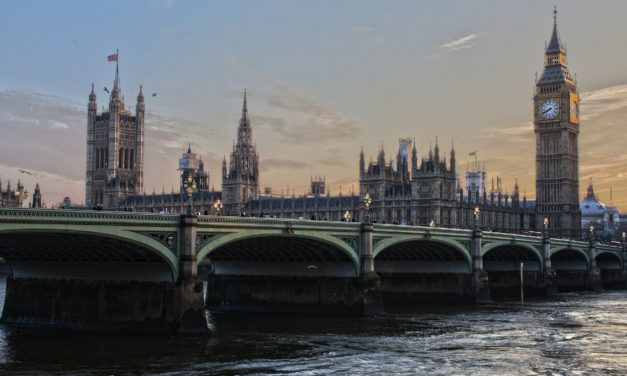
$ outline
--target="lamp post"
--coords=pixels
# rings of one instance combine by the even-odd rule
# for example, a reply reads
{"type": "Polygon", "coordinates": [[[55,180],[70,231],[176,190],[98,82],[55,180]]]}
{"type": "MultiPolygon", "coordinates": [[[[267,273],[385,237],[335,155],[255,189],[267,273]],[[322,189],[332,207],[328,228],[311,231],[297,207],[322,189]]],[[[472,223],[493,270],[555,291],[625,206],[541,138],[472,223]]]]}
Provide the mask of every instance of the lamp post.
{"type": "Polygon", "coordinates": [[[217,200],[213,205],[214,211],[215,211],[217,216],[220,216],[220,213],[223,208],[223,204],[222,204],[221,200],[217,200]]]}
{"type": "Polygon", "coordinates": [[[548,229],[549,225],[549,221],[548,217],[545,217],[543,223],[544,232],[543,237],[544,239],[548,239],[549,238],[548,229]]]}
{"type": "Polygon", "coordinates": [[[589,231],[589,244],[594,244],[594,227],[595,226],[591,225],[589,231]]]}
{"type": "Polygon", "coordinates": [[[193,211],[193,193],[197,191],[197,187],[196,182],[190,174],[185,181],[184,184],[185,191],[187,192],[189,205],[188,210],[188,215],[192,215],[193,211]]]}
{"type": "Polygon", "coordinates": [[[16,206],[19,208],[21,208],[24,200],[26,200],[28,196],[28,192],[26,191],[19,191],[19,190],[14,192],[14,195],[16,199],[18,205],[16,206]]]}
{"type": "Polygon", "coordinates": [[[429,223],[429,227],[432,228],[434,228],[436,225],[434,220],[431,220],[429,223]]]}
{"type": "Polygon", "coordinates": [[[479,223],[480,213],[480,209],[477,207],[476,206],[473,212],[474,218],[474,229],[475,231],[479,231],[480,229],[479,223]]]}
{"type": "Polygon", "coordinates": [[[624,253],[625,251],[625,246],[624,248],[625,243],[626,233],[624,232],[622,232],[621,239],[621,247],[623,251],[624,253]]]}
{"type": "Polygon", "coordinates": [[[350,222],[351,218],[351,215],[349,211],[347,210],[346,209],[345,213],[343,213],[342,217],[344,222],[350,222]]]}
{"type": "Polygon", "coordinates": [[[365,209],[365,218],[364,216],[365,223],[370,223],[369,210],[369,208],[372,202],[372,200],[369,194],[367,192],[363,198],[363,205],[365,209]]]}

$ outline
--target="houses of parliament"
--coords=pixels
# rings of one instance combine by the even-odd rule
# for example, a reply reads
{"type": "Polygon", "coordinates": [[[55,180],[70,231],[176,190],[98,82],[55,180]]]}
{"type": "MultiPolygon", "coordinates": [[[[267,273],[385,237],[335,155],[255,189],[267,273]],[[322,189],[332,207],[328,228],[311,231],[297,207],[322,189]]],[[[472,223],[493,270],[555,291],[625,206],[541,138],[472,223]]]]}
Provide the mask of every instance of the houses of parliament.
{"type": "Polygon", "coordinates": [[[578,198],[579,186],[579,99],[577,85],[568,69],[567,52],[560,38],[555,11],[552,34],[546,47],[543,72],[535,84],[535,95],[529,109],[533,111],[536,152],[536,200],[529,200],[521,194],[516,181],[513,192],[504,193],[499,177],[489,190],[485,170],[479,163],[465,172],[465,186],[462,186],[454,145],[444,155],[437,141],[429,150],[421,151],[425,156],[419,159],[415,140],[403,137],[393,158],[388,159],[382,145],[375,158],[367,163],[363,148],[359,156],[359,191],[344,195],[329,195],[324,178],[312,178],[310,192],[301,196],[272,193],[270,189],[260,190],[259,154],[253,141],[253,127],[248,112],[248,98],[244,91],[241,116],[236,133],[236,140],[229,158],[222,161],[221,191],[209,190],[209,176],[200,157],[189,148],[181,156],[179,163],[181,178],[181,191],[146,194],[143,188],[144,100],[140,86],[135,113],[124,110],[124,102],[119,83],[119,72],[116,66],[114,86],[110,94],[108,111],[97,114],[96,96],[93,90],[89,96],[87,133],[86,205],[107,208],[157,212],[184,212],[188,201],[185,184],[190,176],[196,183],[197,191],[193,192],[194,212],[211,215],[244,215],[310,219],[361,221],[365,216],[362,199],[367,193],[372,200],[369,211],[370,220],[380,223],[466,228],[473,227],[475,207],[480,209],[480,227],[495,231],[514,232],[542,230],[546,220],[551,237],[581,238],[581,217],[578,198]]]}

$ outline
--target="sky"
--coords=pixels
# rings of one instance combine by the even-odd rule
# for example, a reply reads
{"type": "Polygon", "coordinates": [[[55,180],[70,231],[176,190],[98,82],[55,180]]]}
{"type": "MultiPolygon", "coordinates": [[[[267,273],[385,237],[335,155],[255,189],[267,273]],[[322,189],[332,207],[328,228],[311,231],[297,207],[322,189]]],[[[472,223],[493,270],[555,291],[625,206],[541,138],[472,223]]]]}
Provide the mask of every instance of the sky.
{"type": "Polygon", "coordinates": [[[569,70],[576,74],[581,97],[580,182],[581,198],[591,180],[601,201],[627,208],[627,153],[624,130],[627,122],[627,52],[625,48],[627,1],[386,1],[358,0],[280,1],[60,1],[0,0],[0,176],[2,187],[21,178],[29,191],[39,181],[46,205],[56,205],[65,195],[80,203],[84,198],[87,105],[91,82],[95,84],[99,109],[108,105],[108,95],[102,89],[113,85],[115,63],[107,63],[107,56],[119,49],[120,78],[126,106],[134,107],[140,83],[146,96],[145,187],[148,194],[178,188],[178,159],[190,142],[193,151],[201,154],[210,172],[210,186],[220,189],[221,158],[230,154],[236,134],[244,88],[248,90],[248,107],[260,161],[261,187],[271,186],[274,193],[307,191],[311,176],[324,175],[331,194],[358,192],[358,157],[362,145],[368,161],[383,146],[388,160],[396,155],[399,138],[414,137],[420,157],[437,141],[447,155],[454,143],[460,170],[464,172],[475,150],[489,177],[502,176],[503,188],[511,192],[516,178],[529,199],[535,197],[535,138],[532,127],[534,78],[543,68],[544,47],[552,32],[553,6],[557,4],[560,35],[568,50],[569,70]]]}

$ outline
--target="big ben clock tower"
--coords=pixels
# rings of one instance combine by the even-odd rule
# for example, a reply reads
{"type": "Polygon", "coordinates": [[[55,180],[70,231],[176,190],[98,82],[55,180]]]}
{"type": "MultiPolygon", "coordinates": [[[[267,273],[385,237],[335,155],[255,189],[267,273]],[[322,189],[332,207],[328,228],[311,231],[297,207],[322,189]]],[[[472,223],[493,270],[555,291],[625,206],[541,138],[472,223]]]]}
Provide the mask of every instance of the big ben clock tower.
{"type": "Polygon", "coordinates": [[[536,136],[536,182],[537,212],[536,223],[539,231],[543,228],[545,217],[547,219],[550,236],[579,239],[581,235],[581,217],[579,205],[578,146],[579,122],[579,100],[577,87],[568,70],[567,63],[567,53],[560,39],[557,26],[557,10],[554,10],[554,25],[550,41],[546,47],[543,73],[537,82],[534,100],[534,128],[536,136]]]}

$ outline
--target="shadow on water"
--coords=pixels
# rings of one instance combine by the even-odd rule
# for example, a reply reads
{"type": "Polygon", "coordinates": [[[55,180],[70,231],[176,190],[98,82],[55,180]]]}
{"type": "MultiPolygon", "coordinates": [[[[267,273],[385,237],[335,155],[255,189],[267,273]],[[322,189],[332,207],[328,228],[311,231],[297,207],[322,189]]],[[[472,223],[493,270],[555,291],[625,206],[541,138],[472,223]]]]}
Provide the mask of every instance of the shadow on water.
{"type": "MultiPolygon", "coordinates": [[[[156,336],[92,333],[31,329],[0,325],[0,374],[38,375],[43,374],[75,375],[82,374],[246,375],[281,374],[297,375],[306,374],[485,374],[540,374],[598,374],[623,375],[627,369],[625,329],[627,325],[627,305],[625,293],[596,294],[570,293],[550,300],[535,299],[522,306],[515,300],[479,306],[427,305],[385,307],[389,315],[378,317],[299,316],[272,314],[219,314],[210,316],[215,332],[210,338],[156,336]]],[[[4,298],[4,283],[0,281],[0,305],[4,298]]]]}

